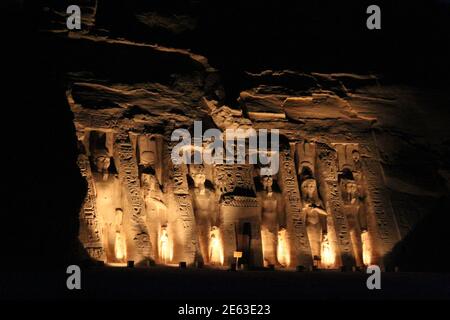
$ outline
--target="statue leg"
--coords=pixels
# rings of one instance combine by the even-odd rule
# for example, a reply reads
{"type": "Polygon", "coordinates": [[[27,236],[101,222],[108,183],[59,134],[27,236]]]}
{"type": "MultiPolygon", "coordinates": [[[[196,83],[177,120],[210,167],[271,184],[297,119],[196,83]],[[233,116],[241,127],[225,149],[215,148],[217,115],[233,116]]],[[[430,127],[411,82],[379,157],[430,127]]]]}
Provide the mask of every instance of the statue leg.
{"type": "Polygon", "coordinates": [[[310,243],[312,255],[314,259],[315,257],[320,258],[320,253],[321,235],[321,231],[320,224],[318,223],[316,224],[308,224],[307,227],[307,232],[310,243]]]}
{"type": "Polygon", "coordinates": [[[111,225],[107,225],[106,228],[106,239],[107,245],[106,243],[107,253],[107,262],[116,262],[115,251],[115,233],[113,229],[114,229],[111,225]]]}
{"type": "Polygon", "coordinates": [[[209,245],[209,240],[210,226],[207,222],[203,222],[199,225],[198,229],[199,235],[199,240],[200,252],[204,263],[207,264],[209,263],[209,253],[208,255],[209,249],[208,251],[209,245]]]}
{"type": "Polygon", "coordinates": [[[354,228],[353,227],[350,231],[350,235],[353,247],[353,249],[355,256],[356,264],[357,266],[361,266],[363,265],[362,248],[361,235],[359,231],[354,228]]]}
{"type": "Polygon", "coordinates": [[[276,265],[277,259],[276,261],[277,239],[277,235],[271,230],[265,227],[262,230],[261,234],[263,245],[263,251],[264,261],[266,266],[270,264],[276,265]]]}

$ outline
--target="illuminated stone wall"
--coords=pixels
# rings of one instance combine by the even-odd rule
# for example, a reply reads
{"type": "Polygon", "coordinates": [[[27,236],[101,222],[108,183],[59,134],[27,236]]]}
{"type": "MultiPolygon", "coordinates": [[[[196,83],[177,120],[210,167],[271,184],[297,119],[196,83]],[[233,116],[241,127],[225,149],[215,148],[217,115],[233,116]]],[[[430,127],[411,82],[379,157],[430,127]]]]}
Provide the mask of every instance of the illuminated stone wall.
{"type": "MultiPolygon", "coordinates": [[[[344,130],[331,134],[316,129],[310,132],[305,127],[276,114],[270,115],[253,111],[250,119],[242,113],[203,99],[204,115],[195,120],[211,119],[209,126],[222,130],[243,125],[247,128],[262,129],[278,129],[283,139],[279,153],[279,171],[261,186],[258,165],[243,164],[199,165],[173,164],[170,155],[175,143],[170,141],[171,132],[179,127],[173,123],[157,133],[151,133],[155,120],[147,120],[137,117],[123,117],[123,109],[97,110],[75,103],[69,90],[68,99],[71,104],[79,142],[79,170],[87,181],[88,191],[80,215],[80,238],[90,258],[110,264],[124,264],[131,259],[138,265],[186,263],[190,265],[200,264],[215,267],[229,266],[235,262],[234,252],[243,252],[241,263],[253,267],[274,266],[280,269],[294,269],[299,266],[309,269],[316,268],[362,267],[372,263],[382,264],[382,257],[401,239],[396,219],[382,179],[383,175],[369,123],[363,119],[353,128],[351,141],[344,130]]],[[[344,128],[347,120],[338,120],[334,125],[344,128]]],[[[314,120],[316,126],[321,120],[314,120]]]]}

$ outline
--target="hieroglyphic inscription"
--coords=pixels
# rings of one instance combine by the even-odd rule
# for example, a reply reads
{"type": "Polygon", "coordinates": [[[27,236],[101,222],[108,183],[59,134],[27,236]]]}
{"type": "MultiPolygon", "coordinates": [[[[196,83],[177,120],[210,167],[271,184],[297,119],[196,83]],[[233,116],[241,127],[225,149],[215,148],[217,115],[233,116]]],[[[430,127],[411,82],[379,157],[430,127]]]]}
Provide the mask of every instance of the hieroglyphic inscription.
{"type": "Polygon", "coordinates": [[[241,208],[254,208],[258,207],[258,203],[256,199],[256,198],[241,196],[224,196],[222,199],[221,205],[224,206],[236,207],[241,208]]]}
{"type": "Polygon", "coordinates": [[[177,211],[176,213],[182,223],[184,235],[183,238],[183,260],[189,264],[193,263],[195,258],[197,243],[196,226],[191,197],[189,194],[185,194],[181,195],[174,195],[176,204],[177,211]]]}
{"type": "Polygon", "coordinates": [[[170,172],[172,191],[175,195],[176,194],[182,195],[189,194],[188,185],[186,177],[187,171],[184,165],[173,165],[170,172]]]}
{"type": "Polygon", "coordinates": [[[383,175],[380,163],[379,163],[375,148],[372,144],[367,144],[361,149],[365,150],[365,155],[362,160],[364,175],[364,180],[366,187],[367,194],[366,195],[367,209],[371,215],[375,218],[377,233],[376,233],[378,253],[382,256],[389,252],[395,244],[400,238],[398,229],[388,193],[384,186],[383,175]]]}
{"type": "Polygon", "coordinates": [[[166,151],[164,155],[165,160],[168,165],[168,189],[170,201],[176,205],[172,208],[174,216],[174,220],[178,221],[182,224],[183,230],[183,235],[178,235],[182,240],[182,254],[178,257],[189,264],[194,263],[197,245],[197,233],[195,217],[191,197],[187,180],[187,174],[188,172],[186,164],[174,164],[170,157],[170,156],[174,143],[168,142],[166,151]]]}
{"type": "Polygon", "coordinates": [[[81,174],[86,180],[87,184],[87,192],[80,214],[80,240],[84,245],[89,255],[94,259],[103,260],[105,256],[105,253],[102,242],[102,235],[101,224],[99,220],[96,208],[96,194],[92,174],[90,168],[89,158],[83,154],[79,154],[77,163],[81,174]]]}
{"type": "Polygon", "coordinates": [[[78,112],[74,114],[76,123],[83,126],[87,128],[106,129],[119,129],[119,120],[112,115],[96,114],[94,115],[88,112],[78,112]]]}
{"type": "Polygon", "coordinates": [[[215,167],[215,184],[218,189],[221,193],[231,193],[237,189],[246,190],[254,192],[255,190],[253,178],[253,169],[252,165],[221,164],[217,164],[215,167]]]}
{"type": "Polygon", "coordinates": [[[298,265],[302,265],[308,267],[312,265],[312,259],[310,246],[306,230],[305,218],[302,212],[302,206],[294,160],[290,150],[287,149],[280,152],[280,169],[279,173],[280,177],[280,184],[286,205],[286,216],[287,232],[289,244],[291,261],[291,266],[294,267],[298,265]]]}
{"type": "Polygon", "coordinates": [[[144,218],[144,204],[141,195],[137,163],[134,154],[134,150],[132,145],[128,138],[123,136],[116,139],[115,154],[115,158],[118,162],[118,167],[119,175],[125,190],[125,194],[131,210],[131,216],[133,235],[133,239],[136,250],[136,256],[135,258],[138,262],[147,259],[154,259],[153,252],[146,224],[144,218]]]}
{"type": "Polygon", "coordinates": [[[333,220],[335,226],[337,239],[343,265],[350,267],[355,265],[355,259],[350,236],[348,222],[343,208],[342,199],[337,176],[337,156],[335,151],[323,145],[318,146],[317,161],[319,170],[320,192],[326,208],[333,220]]]}

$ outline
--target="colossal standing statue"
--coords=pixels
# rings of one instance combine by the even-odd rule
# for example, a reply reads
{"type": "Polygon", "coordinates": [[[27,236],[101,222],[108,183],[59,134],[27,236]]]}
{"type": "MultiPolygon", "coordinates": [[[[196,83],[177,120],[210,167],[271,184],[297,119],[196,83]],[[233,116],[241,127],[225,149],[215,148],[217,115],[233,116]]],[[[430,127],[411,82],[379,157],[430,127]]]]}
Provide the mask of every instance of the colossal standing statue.
{"type": "Polygon", "coordinates": [[[209,263],[210,257],[209,251],[210,245],[211,227],[217,224],[216,212],[217,210],[215,194],[205,186],[206,178],[205,169],[203,165],[191,165],[189,168],[190,175],[194,183],[194,186],[191,191],[193,202],[194,213],[195,217],[198,235],[200,253],[204,263],[209,263]]]}
{"type": "Polygon", "coordinates": [[[117,174],[111,171],[111,157],[107,150],[103,149],[94,149],[92,152],[92,159],[95,169],[92,174],[94,179],[96,194],[96,206],[102,226],[103,234],[103,239],[106,255],[106,262],[117,262],[117,258],[115,252],[116,233],[115,226],[115,219],[116,209],[122,207],[122,198],[120,184],[117,174]]]}
{"type": "Polygon", "coordinates": [[[303,209],[305,211],[307,232],[310,243],[313,260],[320,261],[321,257],[321,249],[322,241],[326,242],[328,241],[327,234],[327,213],[323,207],[322,201],[319,199],[316,180],[311,178],[305,178],[301,184],[301,190],[303,209]]]}
{"type": "Polygon", "coordinates": [[[284,210],[282,200],[282,196],[279,192],[275,192],[272,190],[273,180],[272,176],[261,176],[261,182],[264,190],[257,193],[261,208],[261,231],[263,252],[264,264],[267,265],[281,266],[277,258],[278,242],[278,233],[280,225],[284,224],[285,219],[284,214],[284,210]]]}
{"type": "Polygon", "coordinates": [[[364,264],[364,257],[363,252],[369,250],[369,244],[367,228],[367,220],[365,208],[361,193],[357,184],[354,179],[341,179],[341,192],[344,204],[344,208],[349,226],[349,230],[356,262],[357,266],[362,266],[364,264]]]}
{"type": "Polygon", "coordinates": [[[144,215],[145,224],[148,230],[148,234],[151,245],[152,255],[159,263],[163,260],[158,253],[159,241],[162,231],[162,225],[167,225],[167,210],[166,201],[161,188],[161,154],[162,150],[161,143],[161,139],[147,134],[137,136],[137,155],[141,185],[142,194],[145,206],[145,217],[144,215]]]}
{"type": "Polygon", "coordinates": [[[149,231],[154,257],[158,257],[157,247],[158,249],[158,235],[162,232],[161,229],[162,225],[167,225],[167,207],[165,204],[164,197],[159,184],[155,176],[151,174],[142,173],[141,176],[141,189],[142,189],[145,206],[145,213],[146,211],[145,220],[146,224],[149,231]]]}

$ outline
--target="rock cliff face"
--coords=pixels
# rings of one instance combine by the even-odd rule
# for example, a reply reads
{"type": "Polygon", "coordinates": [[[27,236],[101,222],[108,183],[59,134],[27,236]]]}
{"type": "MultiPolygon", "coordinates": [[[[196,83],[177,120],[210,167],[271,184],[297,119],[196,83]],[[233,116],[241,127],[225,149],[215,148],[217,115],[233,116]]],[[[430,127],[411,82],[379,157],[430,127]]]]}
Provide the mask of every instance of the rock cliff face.
{"type": "MultiPolygon", "coordinates": [[[[290,71],[273,72],[267,71],[257,74],[247,74],[249,87],[240,93],[239,102],[250,118],[265,125],[274,119],[292,124],[289,134],[293,136],[307,136],[313,139],[328,141],[342,135],[344,140],[350,142],[356,140],[362,124],[366,124],[375,142],[382,171],[383,184],[388,188],[390,201],[395,212],[401,237],[407,239],[398,244],[394,251],[396,264],[409,264],[403,260],[404,253],[410,260],[415,249],[420,257],[416,263],[422,267],[426,265],[424,257],[420,253],[433,242],[443,244],[442,239],[438,234],[444,232],[438,225],[430,226],[440,219],[444,225],[448,221],[439,207],[446,208],[448,193],[448,142],[449,132],[446,125],[449,114],[445,107],[450,100],[438,90],[424,89],[402,85],[385,84],[382,76],[362,76],[354,74],[301,74],[290,71]],[[430,235],[425,236],[424,228],[430,228],[430,235]]],[[[444,248],[437,244],[437,248],[444,248]]]]}
{"type": "MultiPolygon", "coordinates": [[[[173,248],[173,262],[197,262],[202,240],[196,235],[206,224],[199,224],[195,177],[199,173],[187,166],[178,167],[170,163],[171,135],[176,128],[192,129],[193,120],[203,121],[205,127],[223,130],[237,123],[255,129],[278,129],[290,150],[279,158],[296,173],[294,192],[289,184],[289,172],[281,171],[275,179],[285,206],[287,238],[290,260],[288,267],[314,264],[314,237],[307,227],[311,213],[304,206],[309,201],[302,188],[308,178],[316,180],[321,205],[328,214],[329,240],[335,256],[333,267],[362,265],[362,257],[358,257],[358,243],[348,213],[352,210],[346,202],[344,181],[355,181],[359,189],[358,199],[367,216],[372,249],[371,261],[407,269],[427,270],[438,269],[437,260],[443,247],[450,182],[450,129],[448,125],[450,99],[444,90],[445,80],[435,86],[423,86],[421,81],[403,81],[405,66],[380,68],[360,59],[352,65],[349,57],[328,59],[319,49],[322,60],[306,52],[300,64],[289,51],[293,44],[275,49],[251,28],[251,23],[261,26],[261,21],[249,15],[249,21],[241,21],[242,30],[230,25],[230,31],[237,42],[216,25],[232,15],[229,11],[220,12],[204,2],[188,1],[176,7],[159,1],[150,3],[92,0],[79,2],[82,14],[82,31],[67,31],[65,10],[70,1],[58,1],[45,6],[30,3],[28,8],[36,18],[38,61],[43,63],[43,76],[53,80],[47,82],[49,93],[37,95],[74,116],[63,116],[66,125],[73,123],[73,127],[48,146],[67,143],[69,172],[78,163],[82,177],[71,171],[74,183],[68,189],[81,198],[80,231],[70,227],[72,238],[65,240],[72,244],[60,249],[74,252],[70,260],[84,255],[75,250],[74,234],[81,233],[80,250],[92,258],[118,263],[115,239],[101,240],[109,231],[105,221],[115,220],[103,213],[97,200],[102,181],[97,155],[104,151],[113,164],[107,173],[118,177],[121,202],[116,205],[124,211],[123,231],[126,235],[129,258],[140,261],[151,260],[161,263],[161,238],[167,231],[173,248]],[[155,212],[156,199],[170,212],[168,218],[148,218],[149,211],[155,212]],[[160,159],[144,162],[144,151],[160,154],[160,159]],[[156,176],[158,191],[147,185],[148,174],[156,176]],[[357,161],[347,164],[353,152],[357,152],[363,164],[358,168],[357,161]],[[146,192],[160,192],[162,197],[149,199],[146,192]],[[271,47],[259,57],[254,50],[265,49],[264,43],[271,47]],[[146,149],[142,137],[148,138],[154,144],[146,149]],[[297,204],[289,195],[297,193],[297,204]],[[422,256],[423,249],[430,254],[430,258],[422,256]],[[245,49],[252,51],[254,62],[245,49]]],[[[233,215],[238,238],[247,235],[256,242],[247,247],[240,239],[235,250],[262,250],[259,228],[266,227],[256,220],[239,218],[239,210],[250,211],[252,201],[235,194],[231,205],[221,203],[223,197],[217,177],[224,172],[233,175],[242,168],[206,168],[205,179],[215,187],[212,191],[217,199],[213,212],[233,215]]],[[[282,14],[291,15],[274,5],[272,15],[269,9],[263,12],[268,21],[277,20],[275,32],[281,33],[294,22],[284,22],[282,14]]],[[[261,187],[251,178],[239,178],[245,186],[254,191],[255,208],[264,211],[257,195],[261,187]]],[[[226,248],[230,236],[223,221],[217,223],[226,248]]],[[[325,50],[332,48],[337,40],[331,38],[329,47],[311,36],[310,42],[325,50]]],[[[253,252],[247,262],[257,264],[258,255],[253,252]]],[[[251,9],[242,5],[238,18],[251,9]]],[[[60,221],[64,224],[77,224],[73,218],[60,221]]],[[[69,209],[78,213],[76,199],[69,209]]],[[[354,22],[347,22],[343,30],[350,30],[354,22]]],[[[432,77],[426,69],[418,77],[432,77]]],[[[362,48],[351,45],[361,51],[370,47],[366,42],[362,48]]],[[[269,30],[265,30],[268,39],[275,41],[269,30]]],[[[58,201],[59,210],[64,211],[64,204],[58,201]]],[[[427,67],[434,68],[437,64],[431,61],[427,67]]],[[[202,255],[203,263],[211,259],[202,255]]],[[[356,31],[354,37],[363,37],[356,31]]]]}

